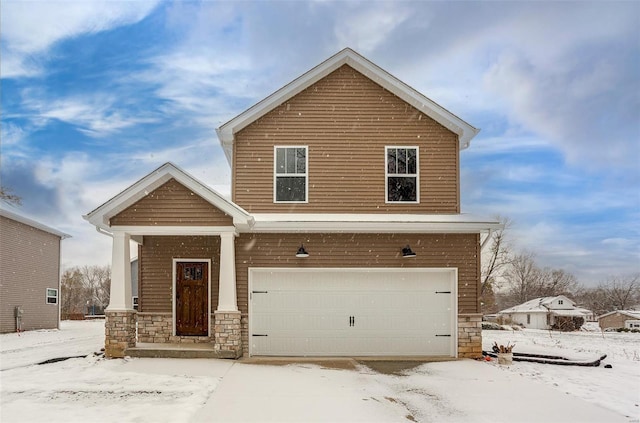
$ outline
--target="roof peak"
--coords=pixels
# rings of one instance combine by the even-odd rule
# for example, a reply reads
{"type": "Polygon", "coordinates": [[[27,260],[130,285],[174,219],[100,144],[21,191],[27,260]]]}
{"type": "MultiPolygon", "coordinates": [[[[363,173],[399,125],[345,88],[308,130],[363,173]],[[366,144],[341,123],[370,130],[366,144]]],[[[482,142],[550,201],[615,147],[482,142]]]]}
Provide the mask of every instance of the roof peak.
{"type": "Polygon", "coordinates": [[[232,164],[233,145],[236,133],[307,88],[325,77],[340,67],[346,64],[415,108],[458,135],[460,150],[467,148],[472,138],[477,134],[479,130],[400,80],[352,49],[347,47],[327,59],[230,120],[215,130],[217,134],[229,163],[232,164]]]}

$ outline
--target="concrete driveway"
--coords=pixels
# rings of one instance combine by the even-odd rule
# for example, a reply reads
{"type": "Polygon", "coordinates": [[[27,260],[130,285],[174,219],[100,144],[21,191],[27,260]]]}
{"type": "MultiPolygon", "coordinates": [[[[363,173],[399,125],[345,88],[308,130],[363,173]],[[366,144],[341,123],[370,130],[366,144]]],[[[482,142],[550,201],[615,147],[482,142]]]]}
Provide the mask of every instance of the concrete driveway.
{"type": "Polygon", "coordinates": [[[423,364],[403,372],[404,367],[412,368],[413,364],[374,363],[369,367],[352,360],[329,360],[318,362],[330,367],[323,367],[312,361],[291,363],[283,361],[260,364],[226,360],[137,359],[127,363],[128,370],[152,372],[159,368],[168,373],[218,378],[218,385],[203,406],[193,414],[192,422],[454,422],[626,422],[634,420],[538,382],[501,369],[489,363],[466,360],[423,364]],[[158,366],[157,360],[167,360],[166,365],[158,366]],[[389,374],[378,372],[372,369],[377,367],[389,374]]]}

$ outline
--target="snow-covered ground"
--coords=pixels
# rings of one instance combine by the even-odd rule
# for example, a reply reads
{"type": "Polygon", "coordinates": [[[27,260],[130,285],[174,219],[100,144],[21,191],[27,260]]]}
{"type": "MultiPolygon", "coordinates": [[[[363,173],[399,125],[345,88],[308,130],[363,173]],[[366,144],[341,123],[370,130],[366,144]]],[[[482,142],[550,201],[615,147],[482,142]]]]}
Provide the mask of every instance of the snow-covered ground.
{"type": "Polygon", "coordinates": [[[131,359],[107,360],[91,354],[100,349],[104,338],[102,322],[63,322],[62,330],[0,335],[0,418],[1,422],[155,422],[250,421],[399,422],[415,421],[428,422],[636,422],[640,421],[640,334],[563,333],[540,331],[485,331],[482,336],[488,349],[492,343],[517,343],[515,351],[537,351],[591,357],[609,354],[604,362],[613,368],[568,367],[517,362],[507,367],[491,362],[466,360],[423,364],[399,375],[379,373],[359,363],[352,369],[330,369],[307,363],[280,366],[251,364],[228,360],[131,359]],[[45,365],[32,365],[50,358],[88,354],[88,356],[45,365]]]}
{"type": "Polygon", "coordinates": [[[490,350],[493,342],[504,345],[508,343],[515,344],[513,352],[538,353],[547,353],[580,359],[589,358],[595,359],[606,353],[607,357],[598,368],[547,365],[515,361],[512,366],[498,366],[501,371],[515,373],[527,378],[540,381],[552,386],[560,392],[565,392],[628,416],[640,417],[640,333],[630,333],[604,332],[594,328],[594,324],[587,324],[591,331],[582,331],[565,333],[541,330],[503,331],[483,331],[483,349],[490,350]],[[607,364],[612,365],[610,369],[603,367],[607,364]]]}
{"type": "Polygon", "coordinates": [[[39,330],[5,334],[0,335],[0,370],[4,370],[38,363],[50,359],[64,357],[83,355],[98,351],[104,346],[105,331],[104,326],[104,320],[88,320],[86,321],[61,321],[59,330],[39,330]]]}

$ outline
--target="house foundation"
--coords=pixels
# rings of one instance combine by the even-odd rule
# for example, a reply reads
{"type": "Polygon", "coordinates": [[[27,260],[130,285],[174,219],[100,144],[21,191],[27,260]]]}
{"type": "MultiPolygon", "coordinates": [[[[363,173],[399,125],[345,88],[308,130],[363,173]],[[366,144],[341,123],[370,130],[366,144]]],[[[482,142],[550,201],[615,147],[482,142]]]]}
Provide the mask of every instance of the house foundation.
{"type": "Polygon", "coordinates": [[[458,358],[478,358],[482,357],[482,314],[471,313],[467,314],[458,314],[458,358]]]}
{"type": "Polygon", "coordinates": [[[121,358],[125,356],[125,351],[127,348],[134,347],[136,343],[136,331],[137,313],[135,310],[117,311],[107,311],[105,313],[105,356],[111,358],[121,358]]]}

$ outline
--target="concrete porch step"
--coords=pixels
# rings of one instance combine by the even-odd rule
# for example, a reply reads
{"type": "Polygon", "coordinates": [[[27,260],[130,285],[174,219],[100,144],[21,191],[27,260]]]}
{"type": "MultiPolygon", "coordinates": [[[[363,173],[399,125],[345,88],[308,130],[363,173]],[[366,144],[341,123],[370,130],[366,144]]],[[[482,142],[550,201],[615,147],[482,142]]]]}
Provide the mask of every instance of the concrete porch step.
{"type": "Polygon", "coordinates": [[[234,359],[239,358],[233,351],[221,351],[215,350],[213,345],[209,344],[177,344],[143,343],[137,343],[135,347],[125,349],[125,356],[144,358],[201,358],[224,359],[234,359]]]}

